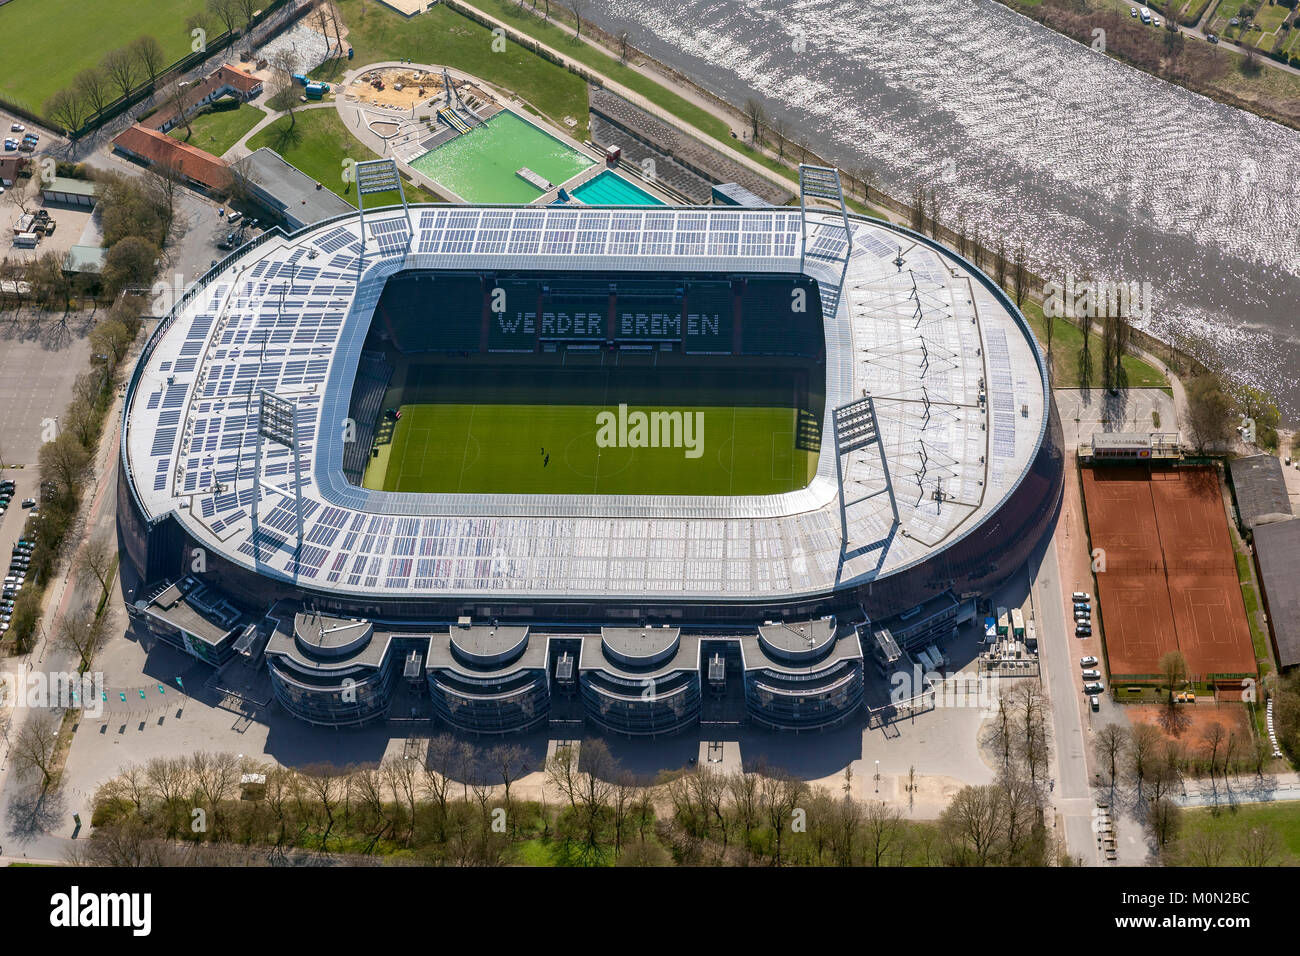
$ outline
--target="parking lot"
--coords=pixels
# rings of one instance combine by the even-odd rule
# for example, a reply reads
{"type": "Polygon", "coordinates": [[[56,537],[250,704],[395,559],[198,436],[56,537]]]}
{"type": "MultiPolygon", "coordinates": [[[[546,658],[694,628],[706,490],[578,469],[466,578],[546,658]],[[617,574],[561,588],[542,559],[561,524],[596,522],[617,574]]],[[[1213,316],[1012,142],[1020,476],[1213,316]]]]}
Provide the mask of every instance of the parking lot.
{"type": "Polygon", "coordinates": [[[40,446],[53,435],[51,430],[70,402],[76,377],[89,368],[90,348],[87,336],[94,320],[89,314],[73,313],[66,316],[25,309],[0,313],[0,458],[6,466],[19,465],[35,466],[40,446]]]}

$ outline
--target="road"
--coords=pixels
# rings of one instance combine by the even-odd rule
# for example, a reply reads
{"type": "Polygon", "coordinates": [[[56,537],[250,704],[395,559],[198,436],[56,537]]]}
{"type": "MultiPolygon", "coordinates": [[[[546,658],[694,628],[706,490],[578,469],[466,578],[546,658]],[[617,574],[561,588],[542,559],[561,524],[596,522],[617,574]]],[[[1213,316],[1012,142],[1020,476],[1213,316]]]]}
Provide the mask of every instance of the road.
{"type": "Polygon", "coordinates": [[[1040,661],[1052,707],[1057,769],[1052,797],[1064,824],[1066,847],[1071,854],[1082,859],[1085,865],[1098,865],[1097,844],[1093,829],[1093,811],[1096,804],[1091,788],[1087,757],[1090,730],[1085,730],[1080,709],[1080,693],[1076,678],[1078,665],[1071,642],[1072,628],[1066,628],[1063,587],[1054,536],[1043,552],[1036,567],[1032,556],[1030,567],[1035,621],[1038,632],[1040,661]]]}

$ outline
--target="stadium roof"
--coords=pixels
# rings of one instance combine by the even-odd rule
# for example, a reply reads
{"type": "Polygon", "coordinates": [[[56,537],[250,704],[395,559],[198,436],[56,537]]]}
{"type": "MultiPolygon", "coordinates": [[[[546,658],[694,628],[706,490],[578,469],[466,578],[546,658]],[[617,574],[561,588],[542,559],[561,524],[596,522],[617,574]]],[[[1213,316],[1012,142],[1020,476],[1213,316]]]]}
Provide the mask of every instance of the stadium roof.
{"type": "Polygon", "coordinates": [[[1300,664],[1300,590],[1295,585],[1300,576],[1300,520],[1291,519],[1258,526],[1254,533],[1254,542],[1269,619],[1280,667],[1285,668],[1300,664]]]}
{"type": "Polygon", "coordinates": [[[1233,460],[1230,464],[1232,481],[1236,496],[1241,524],[1245,527],[1253,529],[1259,524],[1291,516],[1292,512],[1281,462],[1275,455],[1259,454],[1233,460]]]}
{"type": "Polygon", "coordinates": [[[969,266],[902,231],[854,218],[851,257],[840,215],[810,211],[806,228],[799,209],[438,207],[381,210],[365,218],[365,258],[359,216],[338,217],[290,236],[269,232],[222,264],[160,324],[134,373],[123,432],[123,455],[141,510],[153,520],[172,512],[191,536],[244,567],[297,586],[355,595],[610,599],[648,594],[669,599],[749,600],[818,594],[880,578],[922,561],[976,528],[1015,489],[1042,444],[1048,413],[1042,358],[1025,325],[969,266]],[[343,430],[363,342],[386,278],[405,269],[531,269],[799,273],[800,265],[822,285],[826,342],[826,428],[815,478],[804,489],[768,497],[416,494],[368,490],[349,484],[342,474],[343,430]],[[262,388],[296,401],[303,472],[304,539],[298,547],[290,452],[266,445],[258,528],[252,522],[256,405],[251,393],[262,388]],[[894,491],[890,496],[876,446],[852,450],[842,462],[848,539],[842,568],[840,496],[829,410],[870,392],[894,491]]]}

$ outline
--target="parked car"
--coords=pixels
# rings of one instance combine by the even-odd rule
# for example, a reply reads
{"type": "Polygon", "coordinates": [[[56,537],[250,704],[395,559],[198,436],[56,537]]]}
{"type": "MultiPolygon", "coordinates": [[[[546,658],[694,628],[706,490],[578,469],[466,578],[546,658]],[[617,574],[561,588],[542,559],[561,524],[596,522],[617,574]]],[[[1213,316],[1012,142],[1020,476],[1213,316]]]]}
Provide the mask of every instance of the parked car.
{"type": "Polygon", "coordinates": [[[38,502],[33,498],[25,498],[22,502],[22,508],[34,508],[38,502]]]}
{"type": "Polygon", "coordinates": [[[1077,603],[1088,603],[1091,599],[1091,595],[1086,592],[1073,592],[1072,597],[1073,601],[1077,603]]]}
{"type": "Polygon", "coordinates": [[[1080,658],[1080,666],[1084,668],[1092,667],[1096,666],[1099,662],[1096,656],[1089,655],[1080,658]]]}
{"type": "Polygon", "coordinates": [[[1076,629],[1076,635],[1080,637],[1086,637],[1091,636],[1092,631],[1090,625],[1084,624],[1077,624],[1076,629]]]}
{"type": "Polygon", "coordinates": [[[1098,694],[1102,693],[1104,689],[1102,684],[1099,682],[1089,682],[1084,684],[1083,690],[1087,694],[1098,694]]]}
{"type": "Polygon", "coordinates": [[[1130,7],[1130,14],[1132,18],[1138,18],[1138,11],[1136,7],[1130,7]]]}
{"type": "Polygon", "coordinates": [[[1162,24],[1158,15],[1153,15],[1152,22],[1153,26],[1158,27],[1162,24]]]}
{"type": "Polygon", "coordinates": [[[1089,699],[1092,711],[1097,713],[1099,710],[1099,696],[1095,694],[1089,696],[1089,699]]]}
{"type": "Polygon", "coordinates": [[[1140,11],[1140,15],[1141,21],[1145,24],[1150,24],[1152,17],[1150,10],[1144,7],[1140,11]]]}
{"type": "Polygon", "coordinates": [[[16,132],[20,133],[25,132],[25,127],[22,123],[13,122],[10,128],[12,132],[16,132]]]}
{"type": "Polygon", "coordinates": [[[1219,42],[1219,38],[1215,33],[1210,33],[1206,35],[1206,41],[1212,44],[1216,44],[1219,42]]]}
{"type": "Polygon", "coordinates": [[[1094,669],[1084,669],[1081,673],[1081,677],[1086,680],[1096,680],[1100,679],[1101,675],[1099,671],[1094,669]]]}

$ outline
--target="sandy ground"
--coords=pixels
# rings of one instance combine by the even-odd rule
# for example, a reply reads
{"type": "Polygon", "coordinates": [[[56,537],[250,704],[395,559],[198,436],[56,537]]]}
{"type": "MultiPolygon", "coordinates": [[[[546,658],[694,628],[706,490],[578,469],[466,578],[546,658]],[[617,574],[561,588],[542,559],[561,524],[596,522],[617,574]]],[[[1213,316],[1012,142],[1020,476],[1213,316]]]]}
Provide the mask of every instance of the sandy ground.
{"type": "Polygon", "coordinates": [[[1248,741],[1253,739],[1249,715],[1244,705],[1228,703],[1218,705],[1198,702],[1194,705],[1180,705],[1171,714],[1164,704],[1126,704],[1125,711],[1133,724],[1150,724],[1160,729],[1167,739],[1181,741],[1192,754],[1202,749],[1207,731],[1214,724],[1219,724],[1228,732],[1237,734],[1239,740],[1248,741]]]}
{"type": "MultiPolygon", "coordinates": [[[[346,93],[361,103],[396,108],[409,109],[432,98],[444,95],[442,76],[434,71],[393,68],[382,68],[367,72],[345,88],[346,93]],[[377,90],[370,84],[377,76],[384,84],[384,90],[377,90]],[[397,84],[401,84],[402,88],[397,90],[397,84]]],[[[491,100],[470,83],[452,81],[462,96],[475,96],[480,102],[491,100]]]]}

